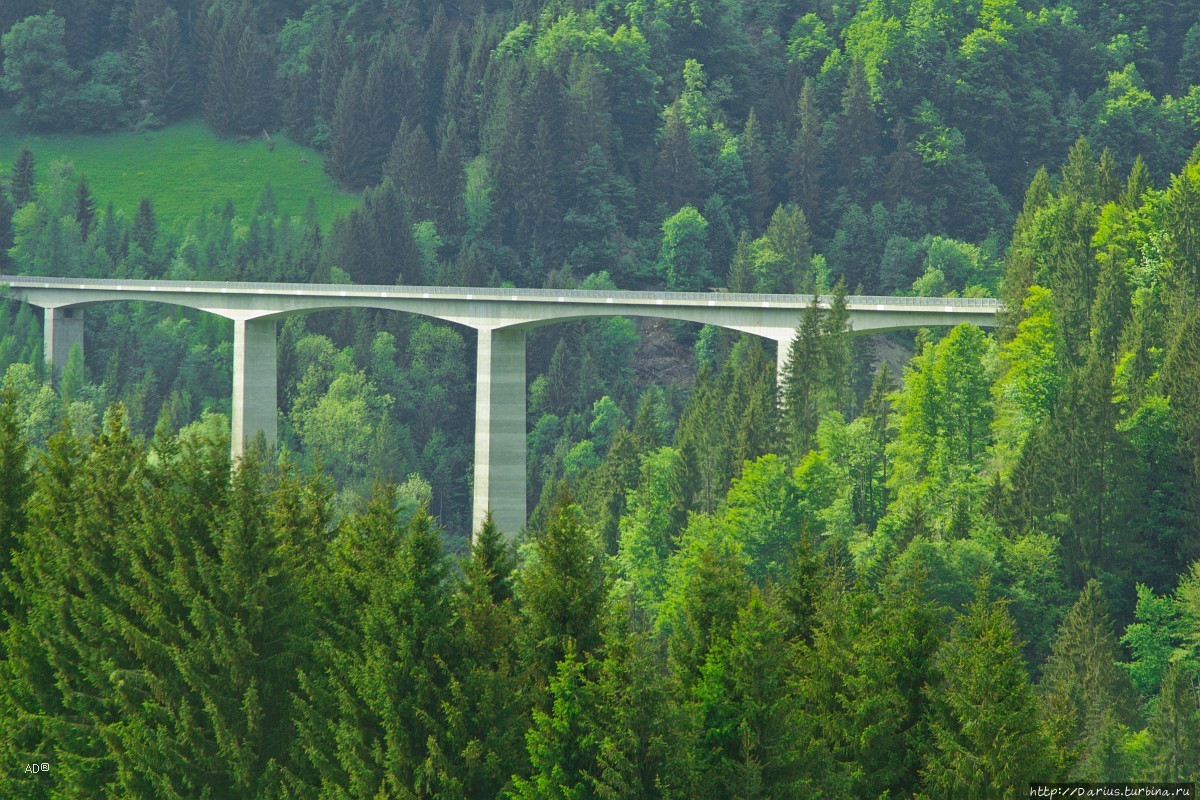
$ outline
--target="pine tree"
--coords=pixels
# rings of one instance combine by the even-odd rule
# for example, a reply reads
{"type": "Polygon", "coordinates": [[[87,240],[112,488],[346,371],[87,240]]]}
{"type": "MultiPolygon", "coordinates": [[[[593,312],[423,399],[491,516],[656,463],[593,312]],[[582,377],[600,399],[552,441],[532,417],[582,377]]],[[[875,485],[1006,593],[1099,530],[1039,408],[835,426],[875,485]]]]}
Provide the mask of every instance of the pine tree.
{"type": "Polygon", "coordinates": [[[34,154],[27,146],[23,146],[12,166],[12,176],[9,183],[9,192],[14,206],[18,209],[36,198],[36,160],[34,154]]]}

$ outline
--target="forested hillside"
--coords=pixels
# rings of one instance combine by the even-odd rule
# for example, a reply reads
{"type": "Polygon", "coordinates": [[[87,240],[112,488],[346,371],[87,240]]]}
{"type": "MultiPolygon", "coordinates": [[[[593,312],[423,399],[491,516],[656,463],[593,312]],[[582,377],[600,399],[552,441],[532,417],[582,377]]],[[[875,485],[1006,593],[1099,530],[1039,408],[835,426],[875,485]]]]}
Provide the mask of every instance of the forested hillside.
{"type": "Polygon", "coordinates": [[[0,745],[14,764],[49,763],[49,773],[0,772],[0,797],[1018,798],[1033,780],[1200,780],[1200,10],[1192,3],[1008,0],[461,2],[8,1],[0,5],[4,113],[29,132],[146,131],[198,116],[219,135],[248,141],[279,132],[322,151],[328,173],[362,202],[331,225],[280,209],[268,185],[252,208],[226,203],[190,219],[161,223],[148,196],[133,215],[116,211],[74,165],[22,151],[0,190],[0,270],[62,276],[829,293],[834,302],[802,314],[782,386],[764,342],[709,328],[609,318],[542,328],[529,336],[529,526],[525,532],[483,529],[468,548],[474,340],[453,326],[369,311],[290,318],[279,332],[280,450],[229,463],[230,325],[209,315],[145,305],[88,308],[86,351],[47,371],[37,316],[26,306],[0,305],[0,745]],[[1009,310],[994,334],[963,325],[873,342],[848,333],[842,298],[853,293],[1000,296],[1009,310]]]}

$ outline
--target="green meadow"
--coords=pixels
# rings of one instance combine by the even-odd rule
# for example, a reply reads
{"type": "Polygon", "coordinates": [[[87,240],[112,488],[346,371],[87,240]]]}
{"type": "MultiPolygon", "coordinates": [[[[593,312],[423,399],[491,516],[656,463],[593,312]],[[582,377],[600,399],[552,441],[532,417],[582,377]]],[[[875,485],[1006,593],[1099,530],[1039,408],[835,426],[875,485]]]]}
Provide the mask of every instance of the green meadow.
{"type": "Polygon", "coordinates": [[[29,145],[37,160],[39,179],[45,180],[54,161],[71,162],[77,175],[86,175],[99,209],[111,201],[117,210],[131,217],[143,196],[151,198],[158,220],[168,223],[187,218],[231,200],[240,213],[253,209],[266,184],[270,184],[281,212],[290,215],[303,214],[310,197],[314,202],[321,225],[326,228],[335,217],[348,211],[358,202],[358,197],[340,190],[323,169],[323,159],[318,152],[293,142],[282,134],[273,134],[274,150],[261,138],[239,141],[219,138],[199,119],[180,122],[155,131],[100,134],[38,135],[22,131],[11,112],[0,114],[0,174],[6,178],[22,146],[29,145]]]}

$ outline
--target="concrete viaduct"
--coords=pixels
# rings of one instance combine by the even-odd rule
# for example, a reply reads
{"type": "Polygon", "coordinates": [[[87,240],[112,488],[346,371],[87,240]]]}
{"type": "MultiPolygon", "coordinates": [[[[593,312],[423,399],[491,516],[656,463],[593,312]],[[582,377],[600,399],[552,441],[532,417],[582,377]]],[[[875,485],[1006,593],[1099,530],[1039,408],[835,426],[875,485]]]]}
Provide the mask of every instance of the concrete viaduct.
{"type": "MultiPolygon", "coordinates": [[[[769,338],[778,344],[777,367],[781,374],[802,309],[812,302],[812,296],[717,293],[692,293],[196,282],[4,276],[9,296],[45,309],[44,350],[47,361],[62,366],[73,344],[83,345],[83,308],[89,304],[118,301],[158,302],[206,311],[234,321],[232,449],[235,458],[259,431],[273,444],[277,434],[276,321],[289,315],[350,308],[371,308],[420,314],[477,330],[477,351],[473,523],[476,530],[490,508],[499,527],[512,535],[526,523],[526,331],[543,325],[602,316],[647,316],[712,325],[769,338]]],[[[861,334],[965,323],[994,326],[1001,307],[997,300],[976,298],[917,298],[850,296],[848,304],[852,333],[861,334]]]]}

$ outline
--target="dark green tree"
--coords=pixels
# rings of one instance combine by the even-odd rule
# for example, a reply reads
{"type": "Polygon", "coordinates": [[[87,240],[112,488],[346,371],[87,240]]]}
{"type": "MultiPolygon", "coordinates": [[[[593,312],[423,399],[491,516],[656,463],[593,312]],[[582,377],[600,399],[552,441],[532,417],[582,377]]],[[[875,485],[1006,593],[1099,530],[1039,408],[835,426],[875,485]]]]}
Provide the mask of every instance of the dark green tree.
{"type": "Polygon", "coordinates": [[[95,202],[87,182],[86,175],[81,177],[75,193],[75,219],[79,223],[81,239],[86,240],[91,230],[96,214],[95,202]]]}
{"type": "MultiPolygon", "coordinates": [[[[602,552],[593,535],[583,523],[579,507],[563,492],[559,497],[545,527],[534,540],[532,556],[519,576],[518,595],[521,602],[523,622],[523,659],[534,687],[545,687],[555,674],[557,664],[571,648],[581,659],[595,649],[601,642],[601,622],[606,603],[608,583],[604,570],[602,552]]],[[[539,702],[534,705],[544,709],[545,704],[539,702]]]]}
{"type": "Polygon", "coordinates": [[[1120,653],[1099,582],[1090,579],[1061,625],[1044,668],[1038,692],[1060,772],[1077,780],[1105,780],[1104,774],[1087,774],[1088,767],[1094,765],[1100,750],[1108,746],[1104,736],[1110,718],[1117,722],[1130,719],[1127,676],[1118,665],[1120,653]]]}
{"type": "Polygon", "coordinates": [[[1030,781],[1042,780],[1050,773],[1049,744],[1041,728],[1036,704],[1019,650],[1014,623],[1003,600],[989,601],[986,584],[981,583],[976,598],[937,653],[941,680],[928,688],[931,706],[930,739],[923,772],[926,795],[950,798],[1016,798],[1024,795],[1030,781]]]}
{"type": "Polygon", "coordinates": [[[823,312],[814,294],[813,301],[802,311],[800,322],[788,348],[780,406],[783,430],[792,458],[797,461],[811,449],[820,411],[821,382],[825,373],[823,361],[825,353],[821,338],[823,312]]]}
{"type": "Polygon", "coordinates": [[[139,202],[138,210],[132,227],[131,236],[132,240],[144,253],[149,254],[153,251],[158,233],[158,227],[151,199],[144,196],[139,202]]]}
{"type": "Polygon", "coordinates": [[[0,40],[4,52],[3,71],[0,75],[0,88],[16,97],[16,114],[24,124],[36,130],[62,130],[72,128],[72,105],[73,95],[81,73],[71,66],[64,40],[65,20],[51,10],[42,15],[30,15],[11,27],[0,40]]]}
{"type": "Polygon", "coordinates": [[[842,109],[837,121],[838,141],[838,155],[836,159],[840,181],[850,183],[863,158],[875,156],[879,150],[879,134],[878,121],[864,64],[856,58],[851,65],[842,99],[842,109]]]}
{"type": "Polygon", "coordinates": [[[28,147],[23,146],[12,166],[12,176],[9,183],[9,192],[14,206],[18,209],[36,198],[36,160],[34,155],[28,147]]]}
{"type": "Polygon", "coordinates": [[[139,90],[149,111],[161,122],[168,122],[179,117],[194,105],[195,80],[190,63],[190,55],[176,11],[168,6],[150,24],[136,51],[139,90]]]}

